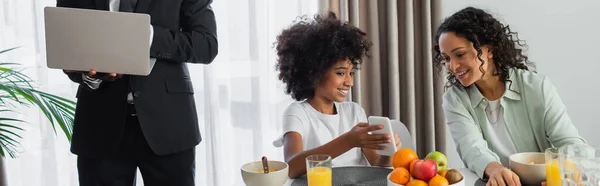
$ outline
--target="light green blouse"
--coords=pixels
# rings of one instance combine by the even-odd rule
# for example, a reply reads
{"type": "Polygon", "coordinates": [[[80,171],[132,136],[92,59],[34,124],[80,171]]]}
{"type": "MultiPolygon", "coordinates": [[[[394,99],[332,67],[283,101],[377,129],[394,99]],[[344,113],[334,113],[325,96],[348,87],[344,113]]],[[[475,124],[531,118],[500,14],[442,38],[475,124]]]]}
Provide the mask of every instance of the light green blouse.
{"type": "MultiPolygon", "coordinates": [[[[566,109],[552,83],[546,77],[530,71],[517,69],[509,70],[510,77],[506,84],[506,90],[499,103],[504,107],[504,119],[509,134],[518,152],[543,152],[547,148],[554,146],[559,147],[566,144],[579,143],[585,143],[584,139],[580,136],[567,113],[566,109]]],[[[489,126],[484,109],[486,104],[481,104],[487,101],[475,86],[474,84],[467,88],[452,86],[443,96],[443,107],[448,125],[460,156],[466,167],[473,171],[483,179],[486,166],[493,161],[500,162],[499,158],[494,151],[486,137],[489,126]]]]}

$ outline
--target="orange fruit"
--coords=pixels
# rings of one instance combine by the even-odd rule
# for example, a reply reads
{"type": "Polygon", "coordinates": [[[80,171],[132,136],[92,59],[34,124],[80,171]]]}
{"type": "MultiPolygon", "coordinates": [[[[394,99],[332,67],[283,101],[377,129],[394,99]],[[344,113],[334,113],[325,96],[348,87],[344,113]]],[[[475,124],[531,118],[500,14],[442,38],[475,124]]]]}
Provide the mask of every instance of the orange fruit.
{"type": "Polygon", "coordinates": [[[418,160],[419,159],[416,159],[412,160],[409,164],[409,172],[413,172],[413,169],[415,164],[418,160]]]}
{"type": "Polygon", "coordinates": [[[414,179],[410,181],[405,185],[408,186],[428,186],[428,184],[424,181],[418,179],[414,179]]]}
{"type": "Polygon", "coordinates": [[[391,181],[397,184],[404,185],[408,183],[411,177],[409,173],[405,168],[401,167],[397,168],[395,168],[391,173],[390,177],[390,181],[391,181]]]}
{"type": "Polygon", "coordinates": [[[449,186],[449,184],[448,180],[444,177],[441,176],[441,175],[437,175],[435,176],[429,180],[429,186],[449,186]]]}
{"type": "Polygon", "coordinates": [[[445,178],[446,176],[447,170],[444,171],[439,174],[439,175],[445,178]]]}
{"type": "Polygon", "coordinates": [[[403,167],[408,170],[410,170],[410,162],[413,160],[418,159],[416,152],[408,148],[403,148],[394,153],[394,154],[392,158],[392,165],[394,168],[403,167]]]}

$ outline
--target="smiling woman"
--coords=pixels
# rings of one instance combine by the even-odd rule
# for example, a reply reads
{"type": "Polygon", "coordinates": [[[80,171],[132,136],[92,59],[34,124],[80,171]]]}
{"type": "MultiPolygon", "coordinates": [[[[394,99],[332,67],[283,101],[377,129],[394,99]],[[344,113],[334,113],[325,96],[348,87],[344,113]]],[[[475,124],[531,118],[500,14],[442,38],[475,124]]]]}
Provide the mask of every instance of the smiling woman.
{"type": "Polygon", "coordinates": [[[552,83],[544,76],[529,70],[530,62],[521,47],[525,46],[514,31],[483,10],[472,7],[467,7],[445,19],[436,34],[435,58],[434,62],[438,67],[447,69],[448,89],[444,95],[443,106],[448,125],[457,147],[458,152],[466,166],[481,178],[489,178],[488,184],[497,182],[501,185],[519,182],[519,177],[508,168],[508,156],[521,152],[541,152],[552,146],[559,147],[566,144],[585,143],[572,123],[552,83]]]}
{"type": "Polygon", "coordinates": [[[471,7],[463,10],[460,14],[456,14],[456,16],[476,16],[472,19],[479,19],[483,22],[470,22],[466,20],[460,22],[457,20],[448,20],[441,25],[436,35],[436,40],[438,43],[434,48],[434,63],[439,66],[446,66],[449,71],[447,78],[449,83],[453,85],[457,85],[461,84],[467,87],[479,79],[495,76],[499,77],[501,81],[507,81],[509,77],[509,69],[522,69],[527,70],[534,65],[523,52],[523,47],[527,46],[524,41],[519,39],[517,32],[511,31],[510,27],[504,25],[493,18],[490,14],[484,13],[480,10],[471,7]],[[457,63],[462,65],[459,70],[457,63]],[[467,74],[472,74],[468,78],[467,74]]]}

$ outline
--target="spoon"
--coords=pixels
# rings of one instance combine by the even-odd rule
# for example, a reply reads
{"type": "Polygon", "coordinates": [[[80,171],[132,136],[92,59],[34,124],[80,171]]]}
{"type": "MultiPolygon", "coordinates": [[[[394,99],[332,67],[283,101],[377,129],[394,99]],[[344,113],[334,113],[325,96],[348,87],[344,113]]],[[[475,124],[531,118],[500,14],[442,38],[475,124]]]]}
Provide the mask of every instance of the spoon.
{"type": "Polygon", "coordinates": [[[266,156],[263,156],[262,159],[263,170],[265,174],[269,173],[269,170],[267,158],[266,156]]]}

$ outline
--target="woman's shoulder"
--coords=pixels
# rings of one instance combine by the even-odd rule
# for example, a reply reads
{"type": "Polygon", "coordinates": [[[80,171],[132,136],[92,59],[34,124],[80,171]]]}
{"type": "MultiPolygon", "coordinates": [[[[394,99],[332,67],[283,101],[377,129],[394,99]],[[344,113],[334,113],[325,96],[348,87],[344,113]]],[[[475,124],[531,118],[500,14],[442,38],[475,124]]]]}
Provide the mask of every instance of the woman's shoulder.
{"type": "Polygon", "coordinates": [[[447,87],[446,90],[443,95],[443,99],[444,103],[449,103],[462,102],[462,99],[468,99],[469,97],[468,92],[468,88],[466,87],[461,87],[453,85],[451,87],[447,87]]]}
{"type": "Polygon", "coordinates": [[[518,87],[521,89],[520,92],[526,92],[530,95],[540,96],[537,94],[533,94],[530,92],[537,92],[540,94],[544,92],[548,85],[551,85],[549,78],[545,75],[535,72],[527,70],[521,69],[514,69],[510,77],[511,83],[518,83],[518,87]]]}
{"type": "Polygon", "coordinates": [[[521,83],[526,84],[537,85],[541,85],[543,82],[547,77],[544,75],[533,71],[522,69],[513,69],[511,75],[510,79],[514,81],[515,79],[520,81],[521,83]]]}

